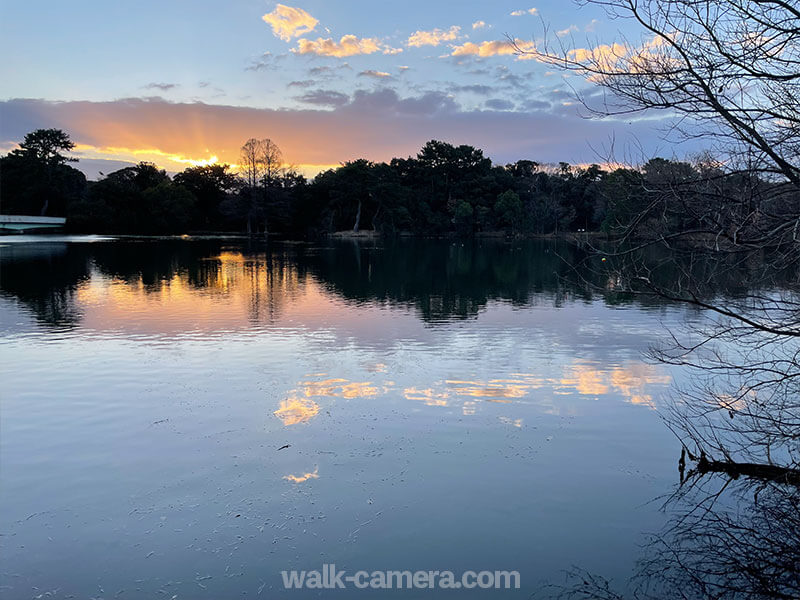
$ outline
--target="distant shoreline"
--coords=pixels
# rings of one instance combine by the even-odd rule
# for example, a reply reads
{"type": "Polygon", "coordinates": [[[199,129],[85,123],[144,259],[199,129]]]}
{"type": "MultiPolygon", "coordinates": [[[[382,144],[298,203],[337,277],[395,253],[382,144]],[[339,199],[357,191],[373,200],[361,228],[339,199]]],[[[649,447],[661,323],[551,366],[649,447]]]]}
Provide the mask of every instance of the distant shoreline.
{"type": "MultiPolygon", "coordinates": [[[[339,231],[308,238],[298,238],[284,235],[279,232],[268,234],[267,239],[288,242],[311,242],[322,239],[347,240],[374,240],[398,238],[407,239],[450,239],[467,240],[472,239],[493,240],[557,239],[571,241],[578,241],[608,237],[606,233],[598,231],[588,232],[568,232],[533,234],[517,234],[511,235],[501,231],[476,232],[470,235],[461,235],[453,233],[434,235],[427,235],[410,232],[400,232],[393,236],[386,236],[373,230],[362,230],[358,232],[348,231],[339,231]]],[[[23,235],[27,237],[34,236],[42,239],[69,236],[99,236],[119,240],[209,240],[220,239],[253,240],[264,241],[266,236],[262,233],[249,235],[241,233],[221,232],[206,232],[170,235],[148,235],[117,233],[80,233],[65,231],[14,233],[6,232],[0,233],[0,240],[7,238],[11,239],[23,235]]]]}

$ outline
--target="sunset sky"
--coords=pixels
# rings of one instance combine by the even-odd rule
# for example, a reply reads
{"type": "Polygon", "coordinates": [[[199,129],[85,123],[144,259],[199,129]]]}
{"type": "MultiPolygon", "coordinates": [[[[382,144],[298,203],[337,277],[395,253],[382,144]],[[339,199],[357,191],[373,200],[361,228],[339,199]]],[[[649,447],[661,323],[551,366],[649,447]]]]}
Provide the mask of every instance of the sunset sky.
{"type": "Polygon", "coordinates": [[[584,119],[570,88],[600,93],[592,84],[511,52],[506,34],[526,44],[539,42],[546,26],[551,36],[577,48],[596,48],[623,38],[646,43],[628,21],[612,21],[597,7],[580,7],[565,0],[479,2],[474,0],[379,2],[360,0],[287,0],[287,5],[259,0],[139,2],[46,2],[31,0],[0,4],[0,32],[6,56],[0,67],[0,151],[7,152],[28,132],[39,127],[62,127],[78,145],[79,165],[91,178],[124,166],[124,162],[152,161],[172,172],[206,161],[236,162],[241,144],[250,137],[271,138],[283,151],[285,159],[308,174],[360,157],[376,160],[412,155],[430,138],[478,146],[498,164],[525,158],[544,162],[601,163],[613,148],[617,160],[686,153],[662,141],[663,115],[602,121],[584,119]]]}

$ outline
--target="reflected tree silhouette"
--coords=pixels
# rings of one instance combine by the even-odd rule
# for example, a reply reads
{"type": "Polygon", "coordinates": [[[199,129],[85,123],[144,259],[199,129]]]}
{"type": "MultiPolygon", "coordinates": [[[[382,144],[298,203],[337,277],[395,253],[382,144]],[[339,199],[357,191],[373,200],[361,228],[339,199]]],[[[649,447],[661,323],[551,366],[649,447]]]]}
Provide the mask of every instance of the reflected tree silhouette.
{"type": "Polygon", "coordinates": [[[0,249],[0,295],[15,299],[30,309],[39,323],[61,327],[77,325],[81,319],[81,313],[75,300],[75,293],[80,284],[89,279],[91,262],[88,255],[73,245],[58,243],[43,244],[5,245],[0,249]]]}
{"type": "MultiPolygon", "coordinates": [[[[253,319],[258,321],[275,312],[259,305],[276,300],[281,283],[293,278],[299,283],[311,278],[337,297],[353,304],[376,303],[413,309],[425,323],[476,317],[491,302],[503,302],[519,307],[544,303],[558,307],[568,301],[601,301],[611,305],[667,306],[670,301],[655,294],[639,294],[619,285],[620,273],[599,268],[600,260],[593,250],[554,240],[532,240],[515,242],[400,239],[379,244],[345,240],[322,245],[267,243],[250,240],[125,240],[88,244],[7,244],[0,252],[2,264],[0,291],[30,307],[43,324],[80,323],[80,311],[74,295],[78,287],[91,279],[93,273],[155,294],[167,289],[176,278],[198,293],[236,293],[245,275],[257,297],[251,298],[253,319]],[[240,263],[244,274],[235,274],[225,267],[232,262],[240,263]]],[[[653,280],[674,281],[688,264],[710,292],[734,296],[746,292],[750,279],[746,266],[733,265],[717,274],[706,264],[688,259],[686,265],[664,260],[664,253],[652,248],[651,260],[662,263],[653,280]]]]}
{"type": "Polygon", "coordinates": [[[669,598],[733,600],[756,599],[792,599],[800,597],[800,495],[795,485],[749,478],[734,480],[724,476],[697,475],[683,484],[664,506],[672,514],[664,530],[649,540],[636,572],[623,591],[603,577],[577,569],[568,572],[566,584],[550,588],[556,598],[614,600],[630,599],[645,600],[669,598]]]}
{"type": "Polygon", "coordinates": [[[569,271],[555,250],[570,254],[580,251],[576,247],[549,241],[533,241],[510,244],[490,242],[455,242],[444,240],[412,240],[391,241],[379,246],[354,242],[342,242],[308,254],[305,258],[312,273],[334,293],[354,302],[379,302],[393,305],[414,307],[425,322],[474,317],[491,301],[505,301],[517,306],[525,306],[542,301],[543,296],[556,305],[566,298],[575,296],[588,301],[594,296],[582,286],[568,280],[569,271]]]}

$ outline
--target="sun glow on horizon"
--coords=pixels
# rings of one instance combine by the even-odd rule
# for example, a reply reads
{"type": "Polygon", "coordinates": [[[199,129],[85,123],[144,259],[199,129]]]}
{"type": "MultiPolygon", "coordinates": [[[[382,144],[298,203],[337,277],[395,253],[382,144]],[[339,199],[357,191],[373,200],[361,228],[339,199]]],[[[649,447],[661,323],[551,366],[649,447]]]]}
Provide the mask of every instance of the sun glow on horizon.
{"type": "MultiPolygon", "coordinates": [[[[132,165],[141,162],[149,162],[154,164],[158,167],[172,173],[176,173],[190,167],[210,166],[216,164],[227,164],[232,172],[237,174],[242,166],[234,162],[226,161],[220,158],[221,153],[214,153],[204,158],[193,156],[188,153],[174,153],[155,148],[142,148],[138,149],[125,147],[96,146],[82,143],[76,143],[73,153],[77,159],[126,162],[132,165]]],[[[287,165],[287,168],[300,174],[310,179],[322,172],[340,167],[342,162],[326,164],[304,163],[287,165]]],[[[74,166],[79,167],[80,162],[74,166]]]]}
{"type": "MultiPolygon", "coordinates": [[[[193,157],[178,153],[167,152],[157,148],[135,148],[106,146],[102,147],[81,143],[76,143],[74,153],[78,159],[117,160],[115,161],[136,163],[141,162],[151,162],[168,171],[179,171],[188,167],[207,166],[221,162],[217,154],[212,154],[205,158],[193,157]]],[[[222,161],[230,166],[234,171],[239,165],[222,161]]]]}

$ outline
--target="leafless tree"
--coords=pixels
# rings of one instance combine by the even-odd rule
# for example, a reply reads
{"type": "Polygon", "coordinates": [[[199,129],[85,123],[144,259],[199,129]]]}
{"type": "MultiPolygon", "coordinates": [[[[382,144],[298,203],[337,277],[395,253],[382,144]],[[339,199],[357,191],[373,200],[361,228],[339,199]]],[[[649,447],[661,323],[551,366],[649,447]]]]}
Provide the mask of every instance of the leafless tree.
{"type": "Polygon", "coordinates": [[[268,216],[270,205],[276,196],[281,193],[275,189],[280,187],[286,172],[282,152],[275,142],[268,138],[262,139],[251,138],[242,147],[240,153],[240,172],[245,184],[243,192],[246,196],[247,212],[247,231],[251,234],[255,221],[262,220],[264,228],[264,236],[268,235],[268,216]]]}
{"type": "Polygon", "coordinates": [[[262,167],[262,183],[265,188],[269,188],[278,185],[279,180],[284,174],[285,170],[283,156],[281,150],[271,139],[267,138],[260,141],[260,160],[262,167]]]}
{"type": "Polygon", "coordinates": [[[800,9],[795,2],[783,0],[584,0],[579,3],[603,6],[612,19],[634,20],[644,32],[637,43],[624,39],[615,43],[582,48],[547,39],[538,47],[517,48],[519,52],[585,75],[607,89],[606,102],[598,106],[585,103],[594,113],[605,115],[648,110],[666,110],[686,118],[682,131],[687,136],[708,135],[724,143],[725,154],[732,154],[731,142],[751,161],[756,160],[762,171],[780,176],[800,186],[800,112],[800,9]]]}
{"type": "Polygon", "coordinates": [[[685,455],[704,466],[736,463],[785,468],[790,475],[800,468],[800,289],[796,267],[800,257],[800,5],[784,0],[583,0],[579,3],[603,6],[611,18],[632,21],[641,27],[641,38],[584,48],[547,35],[535,44],[515,44],[519,53],[582,75],[604,92],[580,95],[583,105],[593,114],[606,117],[637,112],[663,111],[671,127],[667,135],[704,139],[713,152],[684,167],[669,160],[644,171],[641,209],[616,223],[617,245],[607,250],[610,287],[642,294],[653,294],[705,309],[703,320],[652,353],[659,360],[683,365],[694,372],[691,385],[676,394],[667,422],[683,441],[685,455]],[[748,273],[740,295],[721,295],[708,284],[725,271],[748,273]],[[669,253],[655,262],[647,260],[647,248],[662,245],[669,253]],[[668,261],[671,279],[657,277],[668,261]]]}
{"type": "Polygon", "coordinates": [[[641,196],[635,210],[619,215],[611,246],[596,249],[605,259],[603,272],[609,291],[658,296],[698,309],[682,331],[672,331],[650,357],[683,367],[689,382],[676,389],[663,418],[684,446],[679,461],[681,485],[666,506],[673,516],[666,530],[654,539],[629,592],[621,594],[603,578],[577,571],[562,592],[568,598],[800,598],[800,302],[800,7],[795,0],[581,0],[578,4],[603,6],[610,18],[638,24],[642,37],[581,47],[572,40],[545,35],[534,44],[513,43],[519,53],[581,75],[596,85],[577,95],[590,115],[612,117],[640,112],[664,112],[667,138],[703,139],[710,152],[690,164],[653,160],[641,171],[641,196]]]}
{"type": "Polygon", "coordinates": [[[263,170],[262,150],[263,142],[254,138],[250,138],[242,147],[240,153],[240,171],[247,187],[251,188],[255,188],[258,184],[262,176],[263,170]]]}

